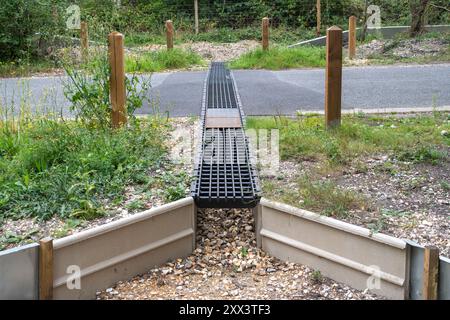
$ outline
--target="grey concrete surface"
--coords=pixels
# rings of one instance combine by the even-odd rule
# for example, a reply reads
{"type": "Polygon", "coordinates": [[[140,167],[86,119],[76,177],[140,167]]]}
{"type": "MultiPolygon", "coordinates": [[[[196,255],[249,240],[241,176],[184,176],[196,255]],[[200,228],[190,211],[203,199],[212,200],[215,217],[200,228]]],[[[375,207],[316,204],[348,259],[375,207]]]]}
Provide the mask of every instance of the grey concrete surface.
{"type": "MultiPolygon", "coordinates": [[[[440,107],[450,105],[450,64],[437,64],[433,65],[354,67],[343,68],[343,109],[382,109],[440,107]]],[[[276,114],[293,115],[298,111],[322,111],[324,106],[324,69],[300,69],[281,71],[253,70],[239,70],[233,71],[246,115],[272,115],[276,114]]],[[[152,89],[150,91],[151,103],[145,103],[143,108],[137,111],[137,114],[148,114],[158,110],[163,113],[168,112],[170,116],[195,116],[200,114],[203,87],[206,71],[193,72],[156,73],[151,76],[152,89]]],[[[0,79],[0,101],[2,108],[13,109],[17,115],[22,105],[30,105],[33,110],[53,111],[59,114],[70,115],[70,105],[63,95],[62,82],[67,81],[66,77],[46,77],[48,78],[8,79],[0,79]]],[[[146,74],[143,79],[149,79],[146,74]]]]}

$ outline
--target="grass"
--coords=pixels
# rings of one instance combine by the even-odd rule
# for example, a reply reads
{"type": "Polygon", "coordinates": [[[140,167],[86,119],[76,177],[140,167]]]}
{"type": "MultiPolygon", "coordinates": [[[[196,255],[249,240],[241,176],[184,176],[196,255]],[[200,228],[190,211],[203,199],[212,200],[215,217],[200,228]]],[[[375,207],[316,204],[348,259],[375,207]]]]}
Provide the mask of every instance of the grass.
{"type": "Polygon", "coordinates": [[[39,59],[34,61],[27,60],[23,60],[4,62],[0,62],[0,77],[24,77],[32,75],[37,73],[50,72],[54,70],[56,66],[54,61],[50,61],[45,59],[39,59]]]}
{"type": "MultiPolygon", "coordinates": [[[[167,149],[165,144],[169,128],[167,121],[148,118],[126,128],[114,131],[107,129],[89,128],[76,121],[57,121],[42,119],[34,119],[29,122],[21,122],[20,125],[9,123],[0,123],[0,220],[7,218],[19,219],[25,217],[37,217],[44,220],[56,215],[66,219],[91,219],[103,215],[108,207],[123,203],[126,188],[133,185],[136,190],[148,190],[154,188],[160,188],[166,198],[172,200],[185,196],[179,192],[173,192],[171,188],[178,188],[186,185],[186,176],[178,174],[154,174],[155,170],[159,169],[166,164],[167,149]]],[[[133,204],[134,209],[138,204],[133,204]]]]}
{"type": "Polygon", "coordinates": [[[230,67],[234,69],[261,69],[278,70],[291,68],[314,67],[324,67],[326,64],[326,58],[325,49],[322,47],[306,47],[294,48],[273,47],[266,51],[264,51],[260,48],[245,54],[230,63],[230,67]]]}
{"type": "MultiPolygon", "coordinates": [[[[340,187],[335,178],[351,167],[360,172],[368,171],[361,160],[376,155],[384,154],[390,158],[379,169],[393,175],[397,173],[391,164],[395,161],[405,161],[410,164],[421,163],[436,165],[449,160],[450,137],[440,133],[444,130],[448,131],[450,126],[449,115],[443,112],[434,112],[433,114],[399,117],[392,116],[344,115],[341,127],[327,131],[323,126],[324,117],[317,115],[299,115],[295,118],[279,117],[247,117],[247,129],[275,129],[279,130],[279,144],[281,159],[295,161],[308,160],[315,163],[304,168],[305,173],[293,178],[288,186],[283,178],[262,177],[262,188],[265,194],[270,196],[273,200],[284,202],[288,204],[325,215],[345,219],[351,211],[373,211],[375,206],[358,192],[340,187]]],[[[383,219],[369,227],[375,232],[383,229],[383,219]]],[[[391,211],[383,211],[383,217],[394,216],[407,213],[391,211]]],[[[419,188],[422,181],[415,181],[410,188],[419,188]]],[[[442,180],[441,186],[444,191],[448,187],[448,183],[442,180]]]]}
{"type": "Polygon", "coordinates": [[[175,48],[169,51],[163,50],[145,53],[137,57],[127,57],[125,64],[126,72],[134,73],[135,72],[157,72],[165,70],[178,69],[183,69],[198,65],[202,65],[203,61],[200,56],[193,52],[175,48]]]}
{"type": "Polygon", "coordinates": [[[278,129],[280,137],[280,153],[282,159],[307,159],[326,160],[330,163],[336,165],[344,164],[357,157],[381,152],[390,154],[394,158],[405,161],[436,163],[448,157],[448,148],[450,144],[450,138],[441,134],[441,131],[450,129],[447,114],[437,112],[432,115],[424,115],[413,117],[397,117],[391,116],[383,117],[355,115],[343,117],[342,125],[334,130],[325,130],[324,125],[324,120],[322,116],[299,116],[293,119],[281,117],[248,117],[247,122],[247,129],[278,129]]]}
{"type": "Polygon", "coordinates": [[[263,179],[263,189],[266,194],[270,194],[271,198],[291,205],[322,214],[323,215],[341,218],[348,216],[350,210],[355,209],[364,209],[367,205],[364,197],[352,191],[343,189],[337,186],[335,182],[331,181],[325,181],[318,179],[316,176],[304,175],[297,179],[294,186],[290,186],[289,189],[285,189],[284,186],[280,186],[272,180],[268,179],[263,179]]]}

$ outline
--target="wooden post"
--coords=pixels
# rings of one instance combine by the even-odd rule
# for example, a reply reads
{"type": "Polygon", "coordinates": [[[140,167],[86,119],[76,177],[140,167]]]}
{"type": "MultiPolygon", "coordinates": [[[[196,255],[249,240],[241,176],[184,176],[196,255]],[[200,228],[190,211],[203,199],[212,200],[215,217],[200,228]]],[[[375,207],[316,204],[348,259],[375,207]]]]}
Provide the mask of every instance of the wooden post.
{"type": "Polygon", "coordinates": [[[423,284],[423,290],[422,294],[424,300],[437,300],[438,296],[439,267],[439,249],[433,246],[425,247],[424,256],[424,261],[423,284]]]}
{"type": "Polygon", "coordinates": [[[125,107],[126,101],[125,75],[124,58],[124,39],[123,35],[117,32],[113,32],[108,36],[109,44],[109,59],[111,72],[110,77],[110,97],[112,108],[111,119],[113,128],[117,128],[123,125],[127,122],[126,111],[125,107]]]}
{"type": "Polygon", "coordinates": [[[86,22],[81,22],[80,36],[81,46],[81,53],[83,62],[87,62],[88,58],[88,50],[89,46],[88,39],[88,26],[86,22]]]}
{"type": "Polygon", "coordinates": [[[197,35],[199,32],[199,21],[198,4],[198,0],[194,0],[194,4],[195,20],[195,34],[197,35]]]}
{"type": "Polygon", "coordinates": [[[263,50],[268,50],[269,46],[269,19],[270,18],[266,17],[262,19],[262,46],[263,50]]]}
{"type": "Polygon", "coordinates": [[[349,19],[349,35],[348,33],[349,40],[348,44],[349,54],[349,59],[354,59],[356,54],[356,18],[355,16],[351,16],[349,19]]]}
{"type": "Polygon", "coordinates": [[[39,300],[49,300],[53,299],[53,242],[52,238],[45,238],[39,241],[39,300]]]}
{"type": "Polygon", "coordinates": [[[317,0],[316,5],[316,19],[317,23],[316,32],[317,36],[320,36],[321,32],[321,1],[319,0],[317,0]]]}
{"type": "Polygon", "coordinates": [[[166,32],[167,44],[167,48],[168,50],[172,50],[173,48],[173,41],[174,33],[173,24],[171,20],[167,20],[166,23],[166,32]]]}
{"type": "Polygon", "coordinates": [[[325,91],[325,115],[327,128],[338,126],[340,125],[341,117],[341,105],[342,83],[342,29],[336,26],[333,26],[327,30],[326,49],[326,77],[325,82],[326,86],[325,91]]]}

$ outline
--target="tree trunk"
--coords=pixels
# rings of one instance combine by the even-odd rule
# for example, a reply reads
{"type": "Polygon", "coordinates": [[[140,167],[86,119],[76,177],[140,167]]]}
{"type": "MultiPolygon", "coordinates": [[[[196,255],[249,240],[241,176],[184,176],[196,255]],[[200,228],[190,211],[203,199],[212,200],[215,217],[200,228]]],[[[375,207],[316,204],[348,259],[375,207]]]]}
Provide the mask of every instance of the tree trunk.
{"type": "Polygon", "coordinates": [[[414,37],[420,34],[424,31],[425,21],[425,14],[428,3],[429,5],[429,0],[409,0],[410,6],[411,17],[411,21],[410,36],[414,37]]]}

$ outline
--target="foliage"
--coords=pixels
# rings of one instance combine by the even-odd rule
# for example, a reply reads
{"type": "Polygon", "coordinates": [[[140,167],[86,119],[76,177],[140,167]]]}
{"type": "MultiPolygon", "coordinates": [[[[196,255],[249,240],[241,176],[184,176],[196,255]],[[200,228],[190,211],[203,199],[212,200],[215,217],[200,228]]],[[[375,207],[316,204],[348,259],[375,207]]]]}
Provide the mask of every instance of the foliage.
{"type": "Polygon", "coordinates": [[[237,69],[264,69],[277,70],[290,68],[309,67],[324,67],[326,62],[325,48],[319,47],[282,48],[279,47],[273,47],[266,51],[264,51],[260,48],[240,56],[237,60],[231,62],[230,67],[237,69]]]}
{"type": "Polygon", "coordinates": [[[341,126],[334,130],[325,130],[323,117],[317,116],[305,116],[299,115],[297,119],[288,119],[283,117],[247,118],[247,128],[258,129],[280,129],[280,152],[282,158],[308,158],[327,159],[330,164],[338,165],[347,162],[356,157],[381,152],[386,152],[395,158],[408,161],[437,163],[448,158],[448,146],[450,146],[450,139],[440,134],[442,130],[449,130],[450,126],[448,122],[446,113],[438,113],[432,116],[426,115],[408,117],[344,116],[341,126]]]}
{"type": "Polygon", "coordinates": [[[126,72],[155,72],[164,70],[188,68],[195,65],[199,65],[203,63],[201,57],[192,51],[186,51],[175,48],[172,50],[163,50],[146,53],[137,57],[126,57],[126,72]]]}
{"type": "Polygon", "coordinates": [[[45,219],[55,215],[88,219],[96,217],[104,212],[104,199],[114,199],[122,193],[127,185],[139,182],[137,178],[158,165],[165,153],[164,141],[165,137],[165,126],[146,122],[115,131],[103,128],[91,129],[73,121],[57,122],[45,119],[24,124],[20,130],[4,125],[0,133],[0,211],[4,217],[18,217],[35,216],[45,219]]]}
{"type": "MultiPolygon", "coordinates": [[[[109,81],[110,70],[108,60],[106,56],[102,56],[89,64],[88,71],[76,69],[66,65],[65,69],[69,78],[64,85],[64,93],[66,97],[71,103],[71,111],[75,112],[76,118],[86,125],[93,127],[98,127],[107,128],[111,126],[111,111],[109,81]]],[[[127,115],[131,120],[134,119],[134,112],[143,106],[143,104],[147,99],[147,94],[150,87],[150,80],[146,81],[135,75],[128,75],[125,81],[127,95],[126,104],[127,115]]]]}

